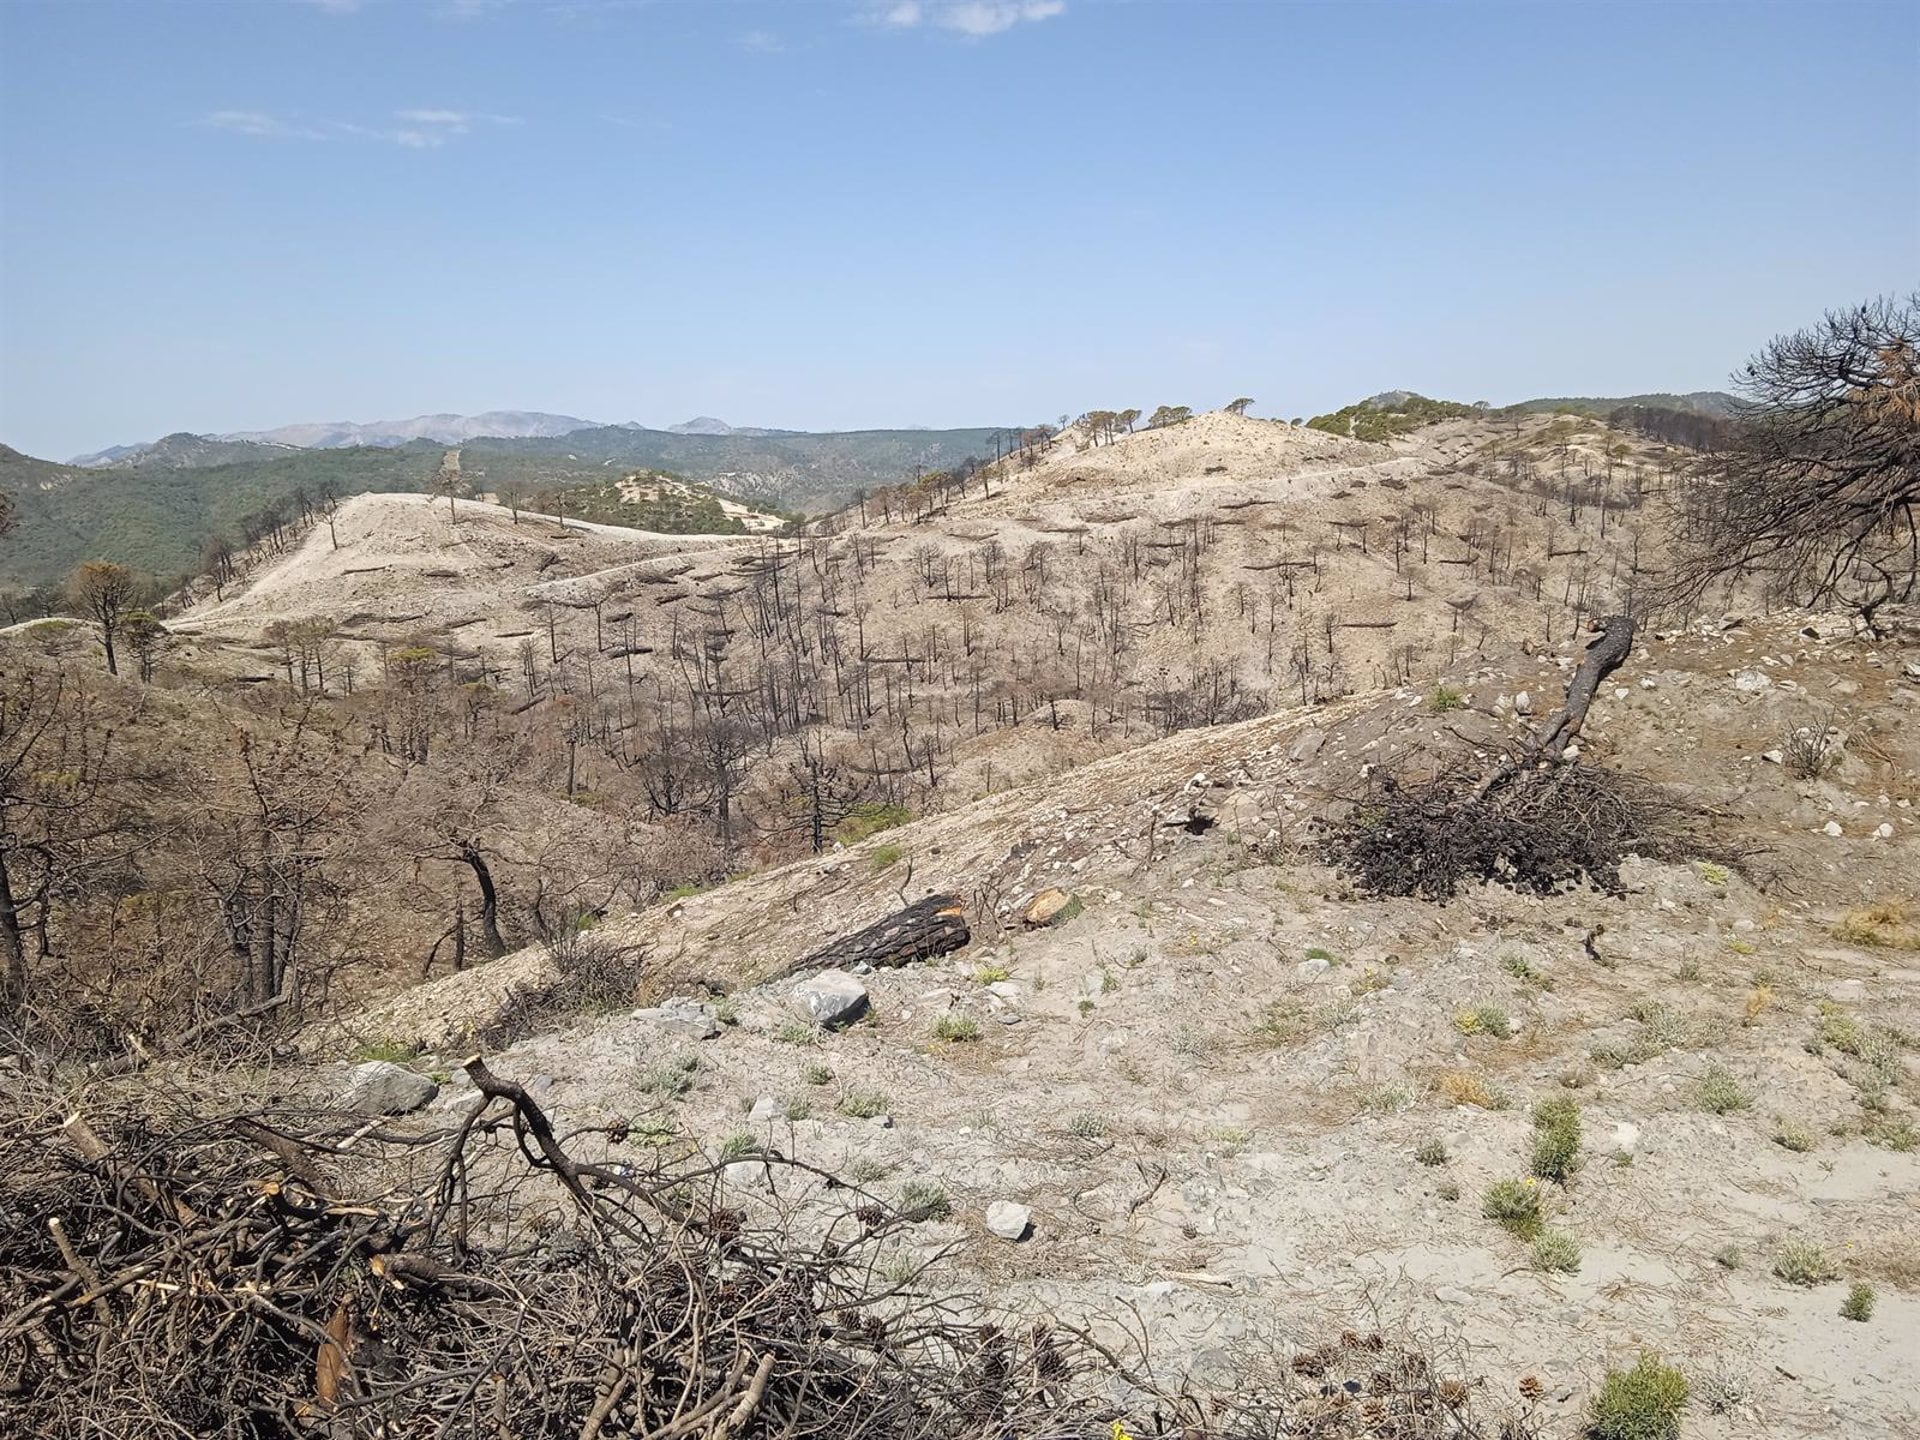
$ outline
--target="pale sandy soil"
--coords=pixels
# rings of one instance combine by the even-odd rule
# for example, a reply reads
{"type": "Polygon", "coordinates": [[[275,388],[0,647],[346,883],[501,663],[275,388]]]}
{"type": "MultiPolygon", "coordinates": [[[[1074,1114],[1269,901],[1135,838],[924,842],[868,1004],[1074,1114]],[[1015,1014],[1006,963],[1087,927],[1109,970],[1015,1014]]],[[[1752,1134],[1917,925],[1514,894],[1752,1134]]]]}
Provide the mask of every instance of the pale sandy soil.
{"type": "MultiPolygon", "coordinates": [[[[1574,652],[1494,660],[1453,672],[1470,704],[1440,719],[1407,689],[1178,736],[804,862],[606,924],[605,935],[648,947],[657,994],[694,990],[694,978],[735,989],[739,1024],[697,1043],[642,1017],[603,1016],[509,1047],[492,1064],[531,1083],[568,1125],[653,1115],[709,1149],[744,1126],[788,1153],[829,1166],[871,1161],[883,1194],[912,1178],[937,1180],[956,1200],[955,1220],[922,1227],[921,1253],[957,1243],[946,1281],[987,1288],[1014,1308],[1080,1317],[1134,1307],[1164,1366],[1218,1384],[1257,1335],[1299,1344],[1348,1324],[1454,1338],[1469,1346],[1471,1376],[1502,1396],[1530,1373],[1546,1381],[1548,1434],[1574,1435],[1601,1370],[1652,1347],[1684,1366],[1695,1385],[1689,1437],[1904,1435],[1920,1423],[1920,1157],[1869,1142],[1854,1061],[1813,1041],[1834,1015],[1899,1033],[1901,1075],[1878,1119],[1913,1123],[1920,1086],[1920,959],[1835,940],[1831,927],[1852,906],[1911,895],[1920,866],[1920,655],[1908,646],[1808,637],[1786,621],[1648,638],[1598,701],[1583,740],[1590,759],[1628,764],[1717,808],[1752,858],[1730,874],[1703,863],[1629,864],[1625,897],[1470,892],[1448,905],[1359,898],[1311,859],[1310,822],[1364,765],[1460,734],[1490,756],[1522,731],[1502,696],[1555,694],[1574,652]],[[874,1017],[811,1046],[789,1044],[787,984],[754,981],[848,928],[936,888],[968,897],[977,941],[961,955],[868,978],[874,1017]],[[1548,1207],[1583,1249],[1576,1274],[1548,1275],[1479,1211],[1488,1184],[1525,1173],[1533,1101],[1570,1094],[1584,1107],[1585,1165],[1548,1207]],[[1846,761],[1825,781],[1796,781],[1764,753],[1837,702],[1846,705],[1846,761]],[[1817,1242],[1840,1271],[1880,1291],[1871,1325],[1839,1318],[1845,1283],[1793,1286],[1771,1272],[1789,1240],[1817,1242]],[[1032,932],[1010,922],[1015,905],[1047,883],[1070,887],[1086,908],[1065,926],[1032,932]],[[1671,1047],[1617,1069],[1590,1056],[1640,1036],[1649,1000],[1681,1021],[1671,1047]],[[1016,1248],[981,1229],[983,1206],[1003,1197],[1033,1206],[1035,1234],[1016,1248]],[[683,1050],[700,1059],[694,1091],[664,1104],[645,1089],[650,1070],[683,1050]],[[1711,1065],[1729,1071],[1751,1103],[1725,1115],[1702,1110],[1697,1092],[1711,1065]],[[1505,1109],[1452,1103],[1436,1087],[1449,1070],[1474,1075],[1505,1097],[1505,1109]],[[890,1123],[843,1118],[833,1104],[850,1087],[884,1091],[890,1123]],[[1509,1012],[1513,1035],[1462,1034],[1456,1016],[1486,1003],[1509,1012]],[[982,1040],[943,1043],[931,1029],[949,1011],[978,1018],[982,1040]],[[762,1095],[804,1117],[746,1126],[744,1110],[762,1095]],[[1774,1142],[1783,1120],[1807,1127],[1804,1154],[1774,1142]],[[1198,837],[1178,826],[1197,805],[1218,822],[1198,837]],[[1435,1138],[1450,1158],[1424,1167],[1413,1151],[1435,1138]],[[1281,1036],[1260,1028],[1272,1013],[1298,1018],[1281,1036]],[[828,1085],[805,1084],[805,1063],[831,1067],[828,1085]],[[1596,965],[1581,938],[1601,925],[1596,965]]],[[[397,998],[312,1043],[324,1054],[373,1037],[449,1045],[447,1023],[485,1018],[501,989],[547,963],[527,952],[397,998]]],[[[743,1203],[772,1201],[750,1165],[736,1179],[743,1203]]],[[[803,1215],[840,1202],[827,1193],[782,1193],[803,1215]]]]}

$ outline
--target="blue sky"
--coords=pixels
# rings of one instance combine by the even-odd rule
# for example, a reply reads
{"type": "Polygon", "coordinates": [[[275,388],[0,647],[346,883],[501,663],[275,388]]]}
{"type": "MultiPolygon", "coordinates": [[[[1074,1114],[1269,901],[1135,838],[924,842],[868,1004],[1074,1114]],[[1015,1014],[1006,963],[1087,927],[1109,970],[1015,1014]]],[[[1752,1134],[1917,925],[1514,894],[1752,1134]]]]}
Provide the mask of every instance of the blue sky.
{"type": "Polygon", "coordinates": [[[685,0],[233,0],[229,3],[0,0],[0,440],[50,457],[166,433],[516,407],[665,425],[698,413],[795,428],[1013,423],[1101,406],[1213,405],[1250,393],[1260,414],[1310,414],[1387,387],[1472,399],[1713,387],[1761,341],[1833,307],[1920,281],[1920,4],[1229,3],[1212,0],[1002,0],[752,4],[685,0]]]}

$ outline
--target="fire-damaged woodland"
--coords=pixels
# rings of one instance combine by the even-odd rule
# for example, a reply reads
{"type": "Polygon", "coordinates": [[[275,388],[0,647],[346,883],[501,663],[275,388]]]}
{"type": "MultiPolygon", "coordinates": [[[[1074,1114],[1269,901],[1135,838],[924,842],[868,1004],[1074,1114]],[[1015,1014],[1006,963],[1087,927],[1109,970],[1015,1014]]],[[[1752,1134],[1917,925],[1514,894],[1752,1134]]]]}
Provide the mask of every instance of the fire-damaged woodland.
{"type": "MultiPolygon", "coordinates": [[[[526,671],[524,712],[560,716],[536,743],[449,650],[389,651],[377,690],[371,660],[328,638],[339,694],[293,659],[210,710],[211,679],[168,687],[97,675],[93,630],[2,642],[9,685],[0,701],[0,1432],[96,1437],[1663,1437],[1810,1433],[1839,1384],[1802,1396],[1788,1370],[1887,1375],[1860,1433],[1899,1418],[1898,1330],[1834,1319],[1840,1339],[1738,1382],[1642,1336],[1666,1320],[1610,1312],[1638,1293],[1711,1290],[1812,1335],[1815,1311],[1791,1309],[1846,1273],[1904,1324],[1920,1287],[1920,1247],[1884,1217],[1914,1149],[1915,1036],[1850,1008],[1919,944],[1902,896],[1857,892],[1900,870],[1915,785],[1897,718],[1920,694],[1920,295],[1838,312],[1767,347],[1742,376],[1745,402],[1635,513],[1631,560],[1580,581],[1579,625],[1486,627],[1413,685],[1413,656],[1381,653],[1377,688],[1314,679],[1334,656],[1339,622],[1304,608],[1327,557],[1255,574],[1236,622],[1298,628],[1306,697],[1234,689],[1216,727],[1123,720],[1140,698],[1059,626],[1055,654],[994,690],[992,625],[1022,584],[987,521],[1037,527],[1048,464],[1063,491],[1136,440],[1168,454],[1183,420],[1137,437],[1068,429],[977,481],[977,512],[938,504],[869,535],[854,512],[814,522],[814,542],[871,555],[917,530],[933,595],[968,563],[933,543],[994,547],[939,704],[952,737],[998,704],[974,751],[948,749],[911,699],[919,666],[869,666],[888,732],[830,745],[766,667],[797,727],[756,732],[721,643],[662,650],[659,698],[684,680],[697,726],[630,677],[646,645],[576,605],[622,652],[588,691],[526,671]],[[723,751],[726,784],[661,816],[605,804],[582,757],[635,735],[723,751]],[[1656,1196],[1702,1203],[1717,1224],[1752,1223],[1777,1252],[1706,1245],[1695,1269],[1596,1237],[1659,1230],[1656,1196]],[[315,935],[386,925],[424,958],[374,980],[370,944],[325,952],[315,935]],[[763,865],[741,843],[751,763],[785,787],[755,797],[788,843],[763,865]],[[1756,1140],[1766,1165],[1830,1162],[1765,1185],[1726,1124],[1807,1098],[1756,1140]],[[1010,733],[1090,746],[1006,785],[1010,733]],[[1869,1216],[1844,1263],[1794,1228],[1803,1216],[1869,1216]],[[968,796],[888,789],[937,764],[985,780],[968,796]],[[404,780],[375,804],[361,767],[392,758],[404,780]],[[1779,1210],[1730,1220],[1722,1178],[1779,1210]],[[180,751],[136,739],[157,714],[180,726],[180,751]],[[300,713],[270,732],[257,707],[270,688],[300,713]],[[816,1006],[818,980],[859,992],[857,1011],[816,1006]]],[[[1199,527],[1139,550],[1139,572],[1204,607],[1199,527]]],[[[1333,456],[1404,488],[1468,485],[1385,452],[1333,456]]],[[[1418,530],[1343,559],[1405,591],[1418,530]]],[[[1476,521],[1463,569],[1497,569],[1498,526],[1476,521]]],[[[1424,445],[1513,443],[1454,416],[1424,445]]],[[[1608,502],[1544,547],[1600,546],[1608,502]]],[[[515,654],[562,653],[555,608],[515,654]]],[[[692,782],[650,750],[645,781],[692,782]]]]}

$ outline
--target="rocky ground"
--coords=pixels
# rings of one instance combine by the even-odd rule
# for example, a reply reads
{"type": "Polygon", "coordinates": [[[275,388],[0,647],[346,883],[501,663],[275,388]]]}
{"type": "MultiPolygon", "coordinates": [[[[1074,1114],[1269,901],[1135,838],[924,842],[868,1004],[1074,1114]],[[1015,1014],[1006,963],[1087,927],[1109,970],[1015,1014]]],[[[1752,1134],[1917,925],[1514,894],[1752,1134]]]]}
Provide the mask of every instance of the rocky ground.
{"type": "MultiPolygon", "coordinates": [[[[1362,1324],[1466,1348],[1466,1370],[1498,1397],[1534,1376],[1550,1432],[1573,1433],[1603,1369],[1655,1349],[1693,1382],[1689,1436],[1920,1434],[1920,971],[1915,894],[1920,651],[1824,620],[1731,617],[1690,631],[1648,635],[1593,708],[1581,756],[1672,784],[1713,813],[1727,859],[1629,860],[1617,897],[1586,889],[1542,898],[1481,886],[1446,904],[1362,897],[1317,858],[1313,829],[1373,764],[1415,769],[1441,753],[1489,764],[1556,702],[1576,655],[1513,656],[1449,676],[1461,703],[1408,689],[1176,736],[827,854],[602,924],[587,939],[645,950],[648,1007],[580,1017],[492,1055],[571,1127],[627,1121],[630,1146],[696,1147],[735,1159],[728,1181],[746,1203],[789,1206],[801,1220],[841,1201],[753,1164],[756,1146],[813,1161],[897,1201],[943,1195],[898,1261],[932,1265],[920,1284],[985,1292],[1018,1311],[1134,1318],[1162,1372],[1225,1385],[1249,1353],[1362,1324]],[[849,1022],[823,1026],[782,969],[839,935],[933,891],[964,898],[974,943],[938,960],[848,978],[865,999],[849,1022]],[[1577,1104],[1582,1147],[1564,1183],[1529,1175],[1540,1101],[1577,1104]],[[1544,1216],[1550,1240],[1536,1249],[1486,1215],[1488,1190],[1503,1181],[1544,1216]],[[1071,898],[1050,925],[1022,923],[1033,897],[1055,887],[1071,898]],[[1820,777],[1790,773],[1816,734],[1830,742],[1820,777]],[[1875,1289],[1870,1321],[1841,1318],[1852,1283],[1875,1289]]],[[[423,1073],[456,1076],[463,1032],[484,1025],[512,987],[553,971],[555,954],[535,949],[395,997],[306,1041],[323,1070],[381,1048],[423,1073]]],[[[429,1123],[469,1095],[450,1077],[414,1123],[429,1123]]]]}

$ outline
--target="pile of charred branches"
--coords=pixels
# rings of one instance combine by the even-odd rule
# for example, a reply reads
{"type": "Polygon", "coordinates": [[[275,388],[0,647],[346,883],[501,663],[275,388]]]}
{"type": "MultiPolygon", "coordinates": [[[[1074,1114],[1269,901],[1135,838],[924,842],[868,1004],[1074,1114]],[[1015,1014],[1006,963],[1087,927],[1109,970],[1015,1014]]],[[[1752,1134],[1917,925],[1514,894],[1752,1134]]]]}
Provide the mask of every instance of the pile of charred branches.
{"type": "Polygon", "coordinates": [[[1470,1386],[1372,1339],[1348,1346],[1372,1387],[1333,1376],[1323,1355],[1291,1367],[1271,1357],[1236,1394],[1206,1401],[1156,1388],[1115,1351],[1069,1325],[1000,1322],[886,1262],[914,1218],[828,1175],[770,1153],[730,1160],[766,1171],[750,1202],[724,1183],[726,1166],[689,1151],[673,1157],[618,1127],[561,1135],[534,1099],[475,1059],[465,1067],[478,1092],[455,1124],[433,1131],[321,1112],[259,1111],[210,1119],[147,1088],[89,1096],[81,1113],[64,1115],[49,1091],[13,1089],[0,1146],[0,1432],[45,1437],[447,1437],[451,1440],[808,1437],[967,1440],[1108,1440],[1119,1420],[1134,1436],[1401,1436],[1408,1440],[1481,1440],[1532,1433],[1523,1418],[1503,1428],[1477,1421],[1470,1386]]]}
{"type": "Polygon", "coordinates": [[[1371,893],[1446,900],[1467,882],[1487,881],[1538,894],[1585,882],[1618,894],[1620,862],[1630,853],[1656,859],[1711,853],[1701,813],[1664,788],[1617,770],[1581,765],[1574,745],[1600,684],[1630,653],[1636,628],[1631,617],[1615,615],[1593,623],[1596,637],[1568,684],[1565,703],[1516,755],[1479,774],[1455,759],[1422,776],[1374,770],[1363,793],[1347,796],[1347,814],[1325,832],[1324,855],[1371,893]]]}
{"type": "Polygon", "coordinates": [[[1483,793],[1478,775],[1455,768],[1419,780],[1381,775],[1354,801],[1346,817],[1328,833],[1325,849],[1329,859],[1371,893],[1446,900],[1464,885],[1486,880],[1531,893],[1549,893],[1584,881],[1610,893],[1620,892],[1619,862],[1630,853],[1658,860],[1705,853],[1697,813],[1661,787],[1614,769],[1572,765],[1520,768],[1483,793]]]}

